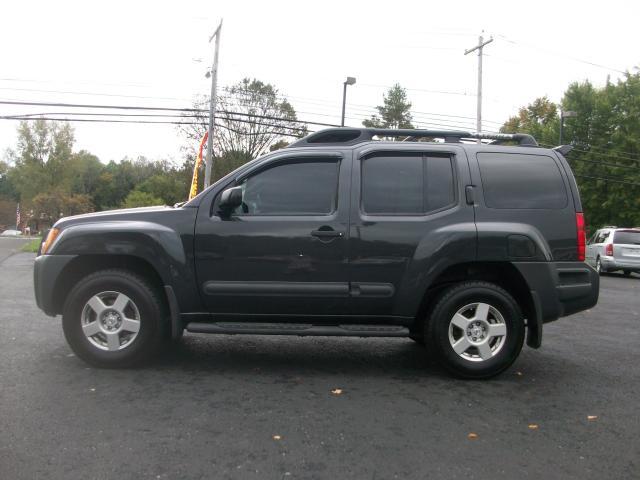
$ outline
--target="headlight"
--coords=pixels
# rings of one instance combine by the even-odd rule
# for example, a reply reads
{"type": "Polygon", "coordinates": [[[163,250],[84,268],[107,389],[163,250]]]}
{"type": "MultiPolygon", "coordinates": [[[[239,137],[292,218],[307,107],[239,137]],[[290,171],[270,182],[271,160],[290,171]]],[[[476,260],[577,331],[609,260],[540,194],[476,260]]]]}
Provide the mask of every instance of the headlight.
{"type": "Polygon", "coordinates": [[[47,254],[48,251],[53,243],[60,233],[60,230],[57,228],[53,228],[51,229],[50,229],[46,238],[44,242],[41,247],[40,254],[43,255],[47,254]]]}

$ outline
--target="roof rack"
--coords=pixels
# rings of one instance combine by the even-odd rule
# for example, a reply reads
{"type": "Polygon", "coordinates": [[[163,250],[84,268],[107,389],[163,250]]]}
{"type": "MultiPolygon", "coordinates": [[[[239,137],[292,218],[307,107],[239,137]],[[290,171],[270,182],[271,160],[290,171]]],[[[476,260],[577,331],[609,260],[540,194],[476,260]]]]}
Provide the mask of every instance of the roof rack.
{"type": "Polygon", "coordinates": [[[382,137],[405,137],[404,141],[415,141],[420,138],[442,139],[446,143],[459,143],[463,140],[470,140],[477,139],[492,140],[491,144],[501,144],[505,142],[516,142],[522,146],[538,146],[537,142],[531,135],[518,133],[512,134],[481,134],[462,131],[403,129],[357,128],[342,127],[325,129],[314,133],[292,143],[289,147],[340,145],[349,146],[371,141],[375,136],[382,137]]]}

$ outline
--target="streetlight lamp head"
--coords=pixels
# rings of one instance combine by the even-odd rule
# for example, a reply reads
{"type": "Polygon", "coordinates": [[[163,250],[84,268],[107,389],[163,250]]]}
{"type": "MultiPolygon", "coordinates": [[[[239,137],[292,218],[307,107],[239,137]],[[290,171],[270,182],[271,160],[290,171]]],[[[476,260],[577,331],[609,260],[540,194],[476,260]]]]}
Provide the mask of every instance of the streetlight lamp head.
{"type": "Polygon", "coordinates": [[[356,82],[356,78],[354,77],[347,77],[346,81],[344,83],[347,85],[354,85],[356,82]]]}

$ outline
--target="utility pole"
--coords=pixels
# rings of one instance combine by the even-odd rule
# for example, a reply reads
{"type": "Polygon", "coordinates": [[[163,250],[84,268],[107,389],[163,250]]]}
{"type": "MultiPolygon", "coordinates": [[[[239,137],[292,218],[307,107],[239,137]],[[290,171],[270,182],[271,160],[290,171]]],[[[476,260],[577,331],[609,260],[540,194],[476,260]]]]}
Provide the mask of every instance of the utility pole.
{"type": "MultiPolygon", "coordinates": [[[[485,42],[482,35],[480,35],[478,45],[470,49],[464,51],[464,56],[477,50],[478,52],[478,75],[477,98],[477,132],[479,135],[482,131],[482,71],[483,51],[483,47],[493,41],[492,37],[485,42]]],[[[478,139],[478,143],[481,143],[481,139],[478,139]]]]}
{"type": "Polygon", "coordinates": [[[215,112],[216,112],[217,87],[218,62],[220,38],[222,23],[222,19],[219,25],[209,40],[209,44],[215,37],[215,43],[214,58],[211,73],[210,75],[212,80],[211,86],[210,105],[207,148],[204,184],[204,188],[206,188],[210,185],[212,165],[213,132],[215,112]]]}

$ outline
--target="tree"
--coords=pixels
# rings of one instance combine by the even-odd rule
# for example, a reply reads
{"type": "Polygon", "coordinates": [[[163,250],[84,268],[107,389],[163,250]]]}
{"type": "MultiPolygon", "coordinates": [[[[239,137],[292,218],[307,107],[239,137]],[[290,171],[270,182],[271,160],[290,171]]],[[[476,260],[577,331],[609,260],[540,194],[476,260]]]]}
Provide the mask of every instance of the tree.
{"type": "Polygon", "coordinates": [[[52,224],[60,218],[64,216],[76,215],[93,211],[93,206],[89,196],[81,194],[75,195],[71,195],[58,191],[40,193],[34,197],[32,201],[28,203],[33,211],[33,217],[37,219],[45,220],[52,224]]]}
{"type": "Polygon", "coordinates": [[[406,90],[397,83],[392,87],[383,96],[383,105],[375,107],[379,113],[362,122],[365,127],[370,128],[375,128],[410,129],[415,127],[412,124],[412,116],[410,112],[412,104],[408,100],[406,90]]]}
{"type": "Polygon", "coordinates": [[[47,122],[43,120],[37,120],[33,123],[21,122],[18,128],[18,147],[15,156],[15,166],[9,173],[9,178],[21,200],[33,199],[38,193],[48,191],[54,188],[68,190],[68,185],[64,185],[70,178],[64,174],[65,163],[70,159],[74,140],[72,128],[66,123],[47,122]]]}
{"type": "Polygon", "coordinates": [[[545,96],[537,99],[526,107],[520,108],[517,116],[510,117],[505,123],[500,130],[503,133],[528,133],[532,135],[541,143],[553,144],[557,141],[559,128],[558,107],[545,96]]]}
{"type": "MultiPolygon", "coordinates": [[[[565,119],[564,140],[576,147],[567,156],[579,187],[586,220],[591,230],[604,225],[640,226],[640,74],[629,74],[615,83],[608,82],[603,88],[596,88],[590,82],[574,83],[568,87],[561,101],[561,109],[565,111],[576,111],[577,117],[565,119]]],[[[504,132],[520,131],[534,135],[541,144],[554,145],[558,142],[559,114],[560,107],[553,104],[544,97],[519,110],[519,116],[510,118],[500,130],[504,132]]]]}
{"type": "Polygon", "coordinates": [[[141,191],[136,189],[130,192],[127,196],[122,205],[122,207],[126,208],[130,208],[150,206],[156,206],[163,205],[163,201],[159,198],[150,193],[141,191]]]}
{"type": "MultiPolygon", "coordinates": [[[[231,166],[240,166],[239,161],[245,162],[255,158],[269,151],[271,146],[279,144],[286,138],[305,136],[308,128],[297,120],[295,109],[286,99],[282,98],[275,86],[256,79],[244,78],[218,97],[216,123],[213,142],[215,176],[219,178],[227,174],[231,166]],[[221,158],[229,167],[216,167],[216,163],[221,158]]],[[[208,126],[208,112],[209,98],[204,98],[195,102],[194,107],[204,111],[196,112],[195,125],[183,125],[179,128],[188,141],[192,153],[207,130],[208,126]]],[[[194,117],[188,117],[190,122],[194,121],[194,117]]]]}

